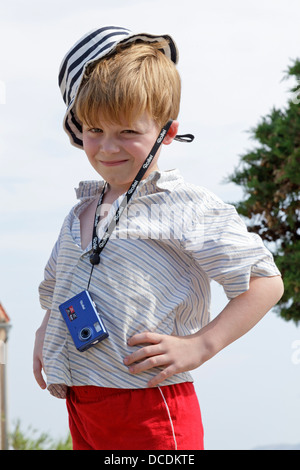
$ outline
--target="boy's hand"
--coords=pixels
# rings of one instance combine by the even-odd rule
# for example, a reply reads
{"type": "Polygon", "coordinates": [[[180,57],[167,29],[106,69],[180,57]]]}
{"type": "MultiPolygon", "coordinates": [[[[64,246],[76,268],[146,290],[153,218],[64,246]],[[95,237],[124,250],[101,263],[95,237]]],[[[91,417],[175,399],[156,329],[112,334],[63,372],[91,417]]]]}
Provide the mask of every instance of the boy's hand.
{"type": "Polygon", "coordinates": [[[43,368],[43,363],[42,352],[45,333],[44,329],[43,328],[39,328],[36,332],[36,334],[33,355],[33,371],[36,381],[41,388],[44,389],[46,388],[46,383],[43,376],[42,372],[43,368]]]}
{"type": "MultiPolygon", "coordinates": [[[[50,314],[50,310],[47,310],[45,316],[41,325],[36,332],[35,339],[33,354],[33,370],[34,376],[38,384],[42,389],[46,389],[47,385],[44,379],[43,374],[44,365],[43,364],[43,347],[46,329],[48,322],[50,314]]],[[[53,384],[48,387],[49,392],[54,396],[58,398],[66,398],[67,392],[67,386],[64,384],[53,384]]]]}
{"type": "Polygon", "coordinates": [[[52,384],[48,386],[48,391],[49,389],[50,394],[57,398],[65,399],[67,395],[67,390],[68,388],[66,384],[52,384]]]}
{"type": "Polygon", "coordinates": [[[140,349],[135,351],[124,359],[124,364],[129,367],[129,371],[134,374],[148,370],[154,367],[163,367],[162,371],[149,382],[147,386],[154,386],[177,373],[195,369],[230,344],[246,333],[276,304],[283,294],[283,284],[280,276],[273,276],[269,277],[251,277],[249,289],[243,293],[229,301],[225,308],[218,316],[195,334],[181,337],[164,335],[148,332],[137,334],[131,337],[128,341],[129,346],[143,345],[140,349]]]}
{"type": "MultiPolygon", "coordinates": [[[[43,374],[43,361],[42,352],[44,340],[45,333],[45,329],[42,327],[37,330],[33,354],[33,372],[36,380],[38,384],[42,389],[46,389],[47,385],[44,379],[43,374]]],[[[60,398],[66,398],[67,392],[67,386],[64,384],[51,384],[48,388],[49,392],[55,397],[60,398]]]]}
{"type": "Polygon", "coordinates": [[[204,350],[202,355],[199,346],[199,339],[196,335],[182,336],[184,337],[165,335],[149,332],[144,332],[132,336],[128,341],[128,346],[145,345],[124,358],[124,364],[129,367],[131,373],[136,374],[157,367],[163,367],[163,370],[147,383],[149,387],[153,387],[164,381],[167,378],[172,376],[177,373],[192,370],[198,367],[207,359],[204,350]]]}

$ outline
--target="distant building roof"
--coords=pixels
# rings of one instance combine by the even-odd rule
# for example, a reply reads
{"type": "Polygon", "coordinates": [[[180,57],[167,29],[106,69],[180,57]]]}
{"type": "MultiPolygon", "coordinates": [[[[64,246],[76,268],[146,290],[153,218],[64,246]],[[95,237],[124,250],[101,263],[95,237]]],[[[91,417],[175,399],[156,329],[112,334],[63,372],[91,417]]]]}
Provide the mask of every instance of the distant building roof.
{"type": "Polygon", "coordinates": [[[1,303],[0,304],[0,323],[9,323],[10,321],[10,319],[6,312],[1,303]]]}

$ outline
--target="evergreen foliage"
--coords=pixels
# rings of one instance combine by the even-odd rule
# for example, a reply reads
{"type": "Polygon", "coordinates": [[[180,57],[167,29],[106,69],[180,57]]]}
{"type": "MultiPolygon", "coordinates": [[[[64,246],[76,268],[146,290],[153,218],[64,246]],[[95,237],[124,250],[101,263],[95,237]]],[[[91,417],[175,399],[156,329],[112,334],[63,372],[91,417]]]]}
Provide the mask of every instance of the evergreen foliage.
{"type": "Polygon", "coordinates": [[[248,219],[249,230],[259,234],[272,252],[276,263],[282,274],[286,292],[276,308],[277,312],[287,321],[292,320],[297,324],[300,320],[300,62],[298,58],[288,69],[284,78],[291,78],[296,79],[296,85],[292,88],[286,109],[282,110],[274,108],[250,132],[257,145],[253,150],[241,157],[240,164],[233,174],[229,176],[228,181],[233,182],[242,187],[244,191],[244,200],[235,204],[237,211],[248,219]]]}

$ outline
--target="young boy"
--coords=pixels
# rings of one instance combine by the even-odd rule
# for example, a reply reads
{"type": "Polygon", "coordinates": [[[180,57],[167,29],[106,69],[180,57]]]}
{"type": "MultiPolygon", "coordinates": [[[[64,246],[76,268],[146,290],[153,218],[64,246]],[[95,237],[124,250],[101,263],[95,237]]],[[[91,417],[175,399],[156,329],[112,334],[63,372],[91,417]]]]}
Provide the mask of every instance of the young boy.
{"type": "Polygon", "coordinates": [[[170,144],[185,137],[177,136],[180,99],[180,79],[176,66],[179,54],[171,36],[135,35],[125,28],[105,27],[91,32],[79,40],[66,55],[61,65],[59,79],[61,90],[67,106],[64,127],[73,145],[84,149],[90,163],[102,179],[98,181],[81,182],[77,191],[79,201],[66,218],[45,270],[45,277],[40,286],[41,305],[47,311],[41,327],[37,330],[34,354],[34,373],[39,386],[47,388],[41,370],[46,372],[48,389],[55,397],[66,398],[74,449],[203,449],[203,433],[200,410],[189,371],[195,369],[252,328],[281,297],[283,290],[281,278],[270,254],[258,236],[248,233],[233,207],[225,204],[204,188],[185,183],[177,170],[160,172],[158,168],[159,147],[155,155],[151,153],[153,145],[170,144]],[[82,353],[76,348],[59,309],[60,305],[87,288],[110,335],[82,353]],[[211,322],[209,318],[210,283],[212,279],[222,284],[229,300],[227,307],[211,322]],[[116,211],[123,209],[120,218],[116,211]]]}

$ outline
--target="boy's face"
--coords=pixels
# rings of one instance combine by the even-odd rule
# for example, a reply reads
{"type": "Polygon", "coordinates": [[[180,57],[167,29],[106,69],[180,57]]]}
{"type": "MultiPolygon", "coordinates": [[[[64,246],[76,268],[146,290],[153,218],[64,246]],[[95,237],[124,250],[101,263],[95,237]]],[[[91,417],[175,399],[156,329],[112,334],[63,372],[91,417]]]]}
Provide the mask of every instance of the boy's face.
{"type": "MultiPolygon", "coordinates": [[[[153,119],[146,113],[137,119],[131,127],[124,119],[121,124],[108,123],[101,119],[101,113],[99,113],[99,122],[101,127],[93,128],[83,125],[83,146],[85,151],[92,166],[105,181],[109,183],[110,188],[121,194],[126,192],[152,148],[159,134],[160,129],[153,119]]],[[[154,170],[158,169],[157,165],[157,161],[159,154],[159,149],[145,176],[146,177],[154,170]]]]}

